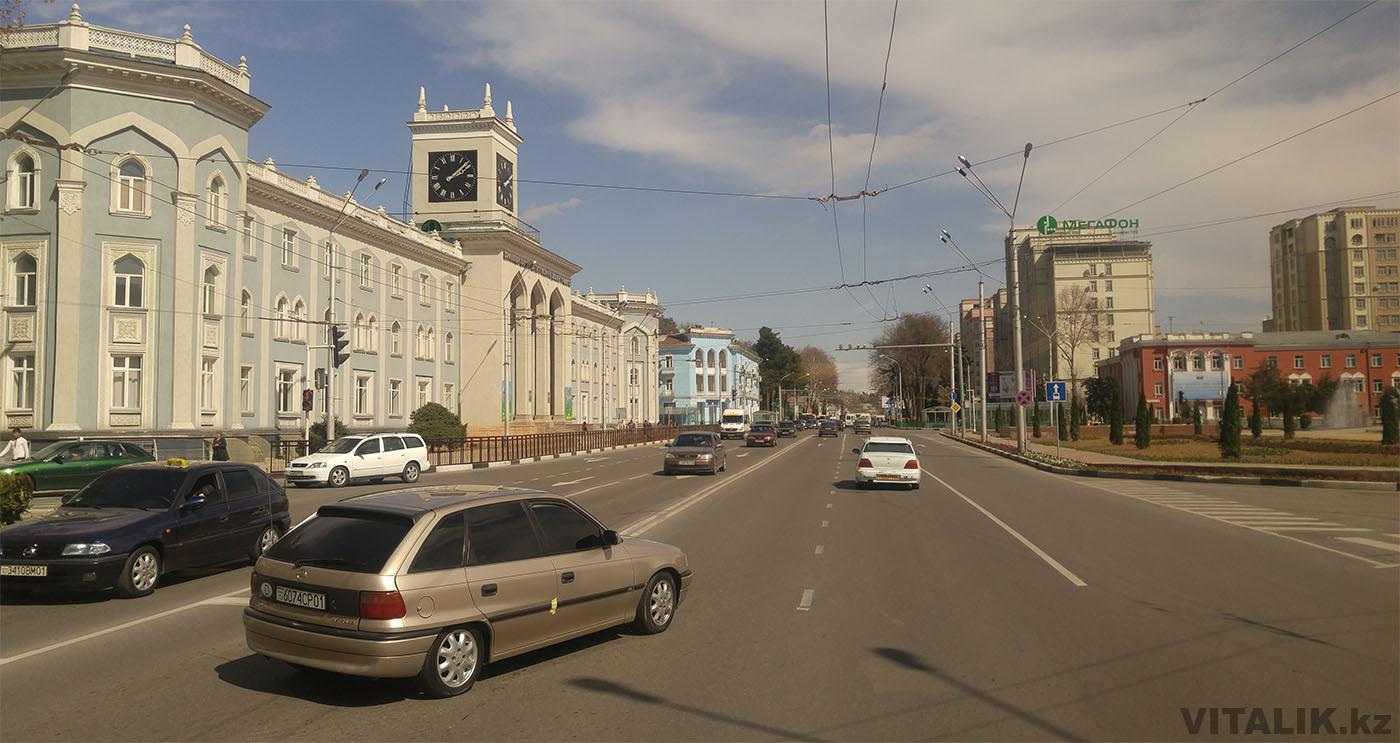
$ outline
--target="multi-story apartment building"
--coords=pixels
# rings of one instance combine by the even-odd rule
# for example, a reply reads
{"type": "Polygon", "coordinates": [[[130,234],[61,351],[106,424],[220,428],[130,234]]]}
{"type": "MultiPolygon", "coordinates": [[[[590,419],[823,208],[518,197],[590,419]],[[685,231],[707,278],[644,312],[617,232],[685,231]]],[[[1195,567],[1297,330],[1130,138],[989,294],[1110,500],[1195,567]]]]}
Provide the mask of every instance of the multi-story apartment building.
{"type": "MultiPolygon", "coordinates": [[[[333,397],[338,419],[353,429],[402,429],[417,406],[436,401],[457,412],[476,430],[499,428],[506,421],[547,426],[571,422],[575,397],[610,369],[622,370],[608,393],[587,389],[589,420],[645,419],[657,407],[643,373],[653,367],[655,294],[615,303],[579,296],[569,284],[581,267],[545,248],[537,231],[516,216],[519,133],[510,104],[496,112],[488,89],[480,107],[428,112],[423,90],[411,120],[413,221],[399,220],[324,187],[248,157],[248,131],[270,108],[252,94],[247,61],[232,66],[201,50],[189,30],[174,40],[88,25],[76,8],[62,23],[30,26],[7,35],[1,66],[0,159],[7,171],[0,234],[0,328],[4,334],[3,425],[39,429],[38,439],[91,434],[203,436],[213,429],[268,436],[298,435],[328,404],[315,372],[328,366],[327,334],[332,318],[351,338],[350,359],[339,367],[333,397]],[[610,348],[597,376],[574,377],[572,354],[600,354],[610,348]],[[580,349],[577,339],[597,336],[599,346],[580,349]],[[303,411],[302,395],[313,392],[313,412],[303,411]],[[477,165],[492,174],[477,187],[477,165]]],[[[354,193],[362,198],[373,191],[371,178],[354,193]]]]}
{"type": "MultiPolygon", "coordinates": [[[[1062,229],[1051,234],[1041,234],[1037,228],[1017,229],[1009,239],[1018,254],[1022,325],[1023,365],[1039,379],[1084,379],[1094,375],[1094,363],[1115,353],[1121,338],[1153,332],[1153,272],[1150,242],[1122,239],[1108,229],[1062,229]],[[1069,318],[1088,312],[1097,329],[1077,344],[1067,343],[1069,318]],[[1087,308],[1076,309],[1063,306],[1062,292],[1071,286],[1083,289],[1089,300],[1087,308]],[[1073,353],[1064,350],[1073,345],[1073,353]]],[[[994,296],[992,305],[998,309],[995,326],[998,367],[1003,371],[1012,370],[1010,305],[994,296]]]]}
{"type": "Polygon", "coordinates": [[[1400,228],[1400,210],[1355,205],[1288,221],[1270,229],[1269,250],[1272,308],[1273,312],[1269,329],[1280,331],[1331,330],[1400,330],[1400,244],[1396,244],[1400,228]]]}
{"type": "MultiPolygon", "coordinates": [[[[969,362],[968,366],[975,382],[975,377],[979,369],[979,361],[977,340],[978,334],[983,332],[983,320],[985,316],[985,330],[983,341],[986,350],[985,369],[990,373],[998,369],[997,363],[995,302],[997,294],[980,301],[974,298],[960,300],[960,329],[964,351],[969,362]]],[[[997,293],[1003,295],[1003,289],[997,293]]]]}
{"type": "Polygon", "coordinates": [[[727,329],[704,327],[693,327],[680,334],[667,336],[660,342],[660,400],[662,421],[675,421],[678,425],[718,423],[724,410],[735,409],[751,414],[760,408],[758,358],[753,351],[735,340],[733,332],[727,329]]]}

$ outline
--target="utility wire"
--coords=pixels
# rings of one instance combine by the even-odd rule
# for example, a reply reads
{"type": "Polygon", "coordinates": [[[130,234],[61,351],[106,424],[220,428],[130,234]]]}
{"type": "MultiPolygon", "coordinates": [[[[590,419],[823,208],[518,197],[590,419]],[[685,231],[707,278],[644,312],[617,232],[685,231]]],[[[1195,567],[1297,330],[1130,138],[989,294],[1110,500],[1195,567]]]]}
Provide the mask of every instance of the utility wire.
{"type": "MultiPolygon", "coordinates": [[[[884,64],[871,147],[863,192],[868,192],[873,168],[873,160],[875,155],[880,127],[884,97],[887,86],[889,65],[892,54],[892,46],[896,24],[899,0],[895,0],[893,8],[889,41],[887,47],[887,53],[884,64]]],[[[862,278],[866,278],[868,273],[867,200],[862,198],[862,239],[863,267],[862,278]]]]}

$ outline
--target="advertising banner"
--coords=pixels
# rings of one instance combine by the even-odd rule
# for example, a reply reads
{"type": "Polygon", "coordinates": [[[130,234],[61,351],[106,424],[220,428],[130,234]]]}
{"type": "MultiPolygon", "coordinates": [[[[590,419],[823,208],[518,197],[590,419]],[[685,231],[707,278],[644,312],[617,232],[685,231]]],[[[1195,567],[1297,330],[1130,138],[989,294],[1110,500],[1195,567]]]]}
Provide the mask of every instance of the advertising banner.
{"type": "MultiPolygon", "coordinates": [[[[987,372],[987,400],[992,401],[1009,401],[1014,400],[1016,394],[1015,375],[1014,371],[987,372]]],[[[1030,369],[1023,369],[1024,387],[1028,389],[1035,389],[1035,372],[1030,369]]]]}
{"type": "Polygon", "coordinates": [[[573,409],[574,399],[573,388],[570,386],[566,386],[564,392],[565,397],[564,402],[564,415],[566,421],[573,420],[573,409]]]}
{"type": "Polygon", "coordinates": [[[1229,369],[1203,371],[1172,371],[1171,381],[1173,397],[1184,396],[1187,401],[1222,401],[1227,391],[1230,378],[1229,369]]]}

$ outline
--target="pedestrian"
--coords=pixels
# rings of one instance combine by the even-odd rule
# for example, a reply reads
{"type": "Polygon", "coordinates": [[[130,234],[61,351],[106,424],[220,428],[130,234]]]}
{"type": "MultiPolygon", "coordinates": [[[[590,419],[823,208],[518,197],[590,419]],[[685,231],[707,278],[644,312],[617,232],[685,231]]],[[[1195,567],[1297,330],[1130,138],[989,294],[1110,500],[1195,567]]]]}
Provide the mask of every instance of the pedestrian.
{"type": "Polygon", "coordinates": [[[212,457],[213,461],[228,461],[229,459],[226,442],[222,432],[216,432],[211,445],[212,457]]]}
{"type": "Polygon", "coordinates": [[[6,454],[10,455],[12,461],[18,461],[30,458],[31,454],[30,442],[23,437],[21,429],[16,427],[11,430],[11,439],[0,452],[0,458],[3,458],[6,454]]]}
{"type": "Polygon", "coordinates": [[[582,432],[587,433],[589,429],[587,421],[582,422],[582,432]]]}

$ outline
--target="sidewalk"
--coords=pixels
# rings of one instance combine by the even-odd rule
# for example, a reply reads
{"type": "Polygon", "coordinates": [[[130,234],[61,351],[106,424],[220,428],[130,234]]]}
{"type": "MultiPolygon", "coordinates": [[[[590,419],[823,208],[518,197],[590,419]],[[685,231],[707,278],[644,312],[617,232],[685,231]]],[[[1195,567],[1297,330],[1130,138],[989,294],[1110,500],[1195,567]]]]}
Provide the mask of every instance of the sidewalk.
{"type": "MultiPolygon", "coordinates": [[[[1165,467],[1187,469],[1217,469],[1221,468],[1242,469],[1272,469],[1341,474],[1360,471],[1375,472],[1395,472],[1400,467],[1348,466],[1276,463],[1250,463],[1219,461],[1215,462],[1204,462],[1140,459],[1077,449],[1061,445],[1059,456],[1092,465],[1129,465],[1165,467]]],[[[1040,439],[1031,439],[1030,450],[1038,453],[1056,455],[1055,438],[1047,437],[1040,439]]],[[[989,443],[1014,447],[1016,440],[989,434],[989,443]]]]}

